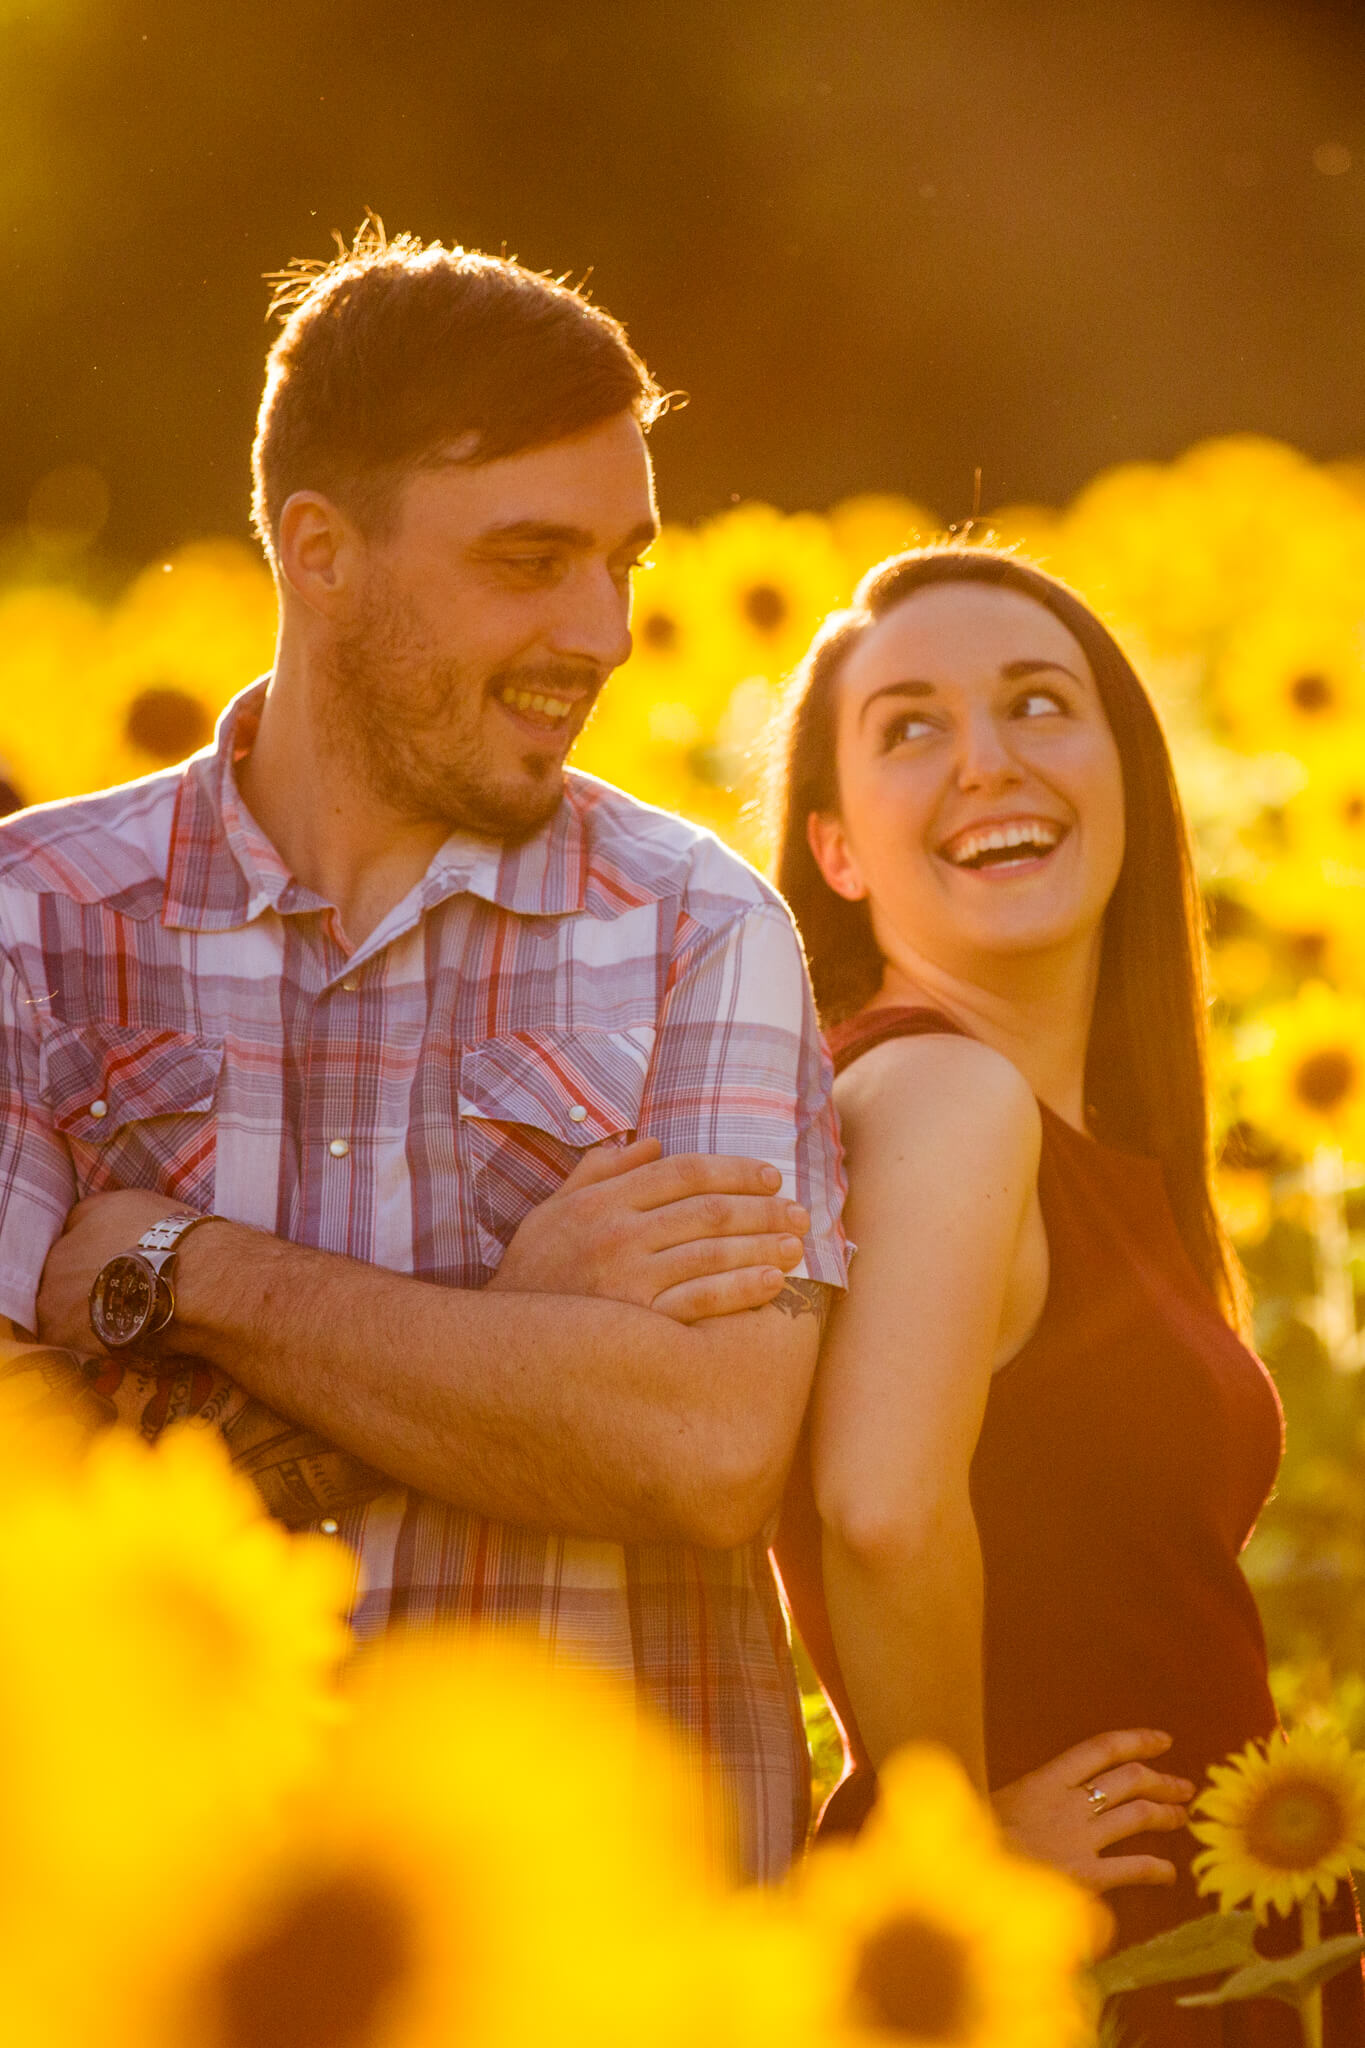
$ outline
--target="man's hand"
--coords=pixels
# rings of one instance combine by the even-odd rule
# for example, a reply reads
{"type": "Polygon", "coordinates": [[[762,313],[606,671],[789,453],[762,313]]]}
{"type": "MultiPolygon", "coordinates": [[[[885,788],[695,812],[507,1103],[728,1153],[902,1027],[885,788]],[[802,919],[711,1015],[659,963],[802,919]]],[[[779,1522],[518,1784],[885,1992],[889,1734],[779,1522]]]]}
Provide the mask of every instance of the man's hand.
{"type": "Polygon", "coordinates": [[[171,1213],[185,1213],[185,1206],[165,1196],[138,1190],[118,1190],[86,1198],[71,1209],[63,1236],[51,1247],[44,1269],[38,1296],[39,1333],[44,1342],[87,1354],[103,1350],[94,1334],[89,1315],[89,1294],[97,1273],[111,1259],[134,1248],[141,1234],[171,1213]]]}
{"type": "Polygon", "coordinates": [[[591,1149],[559,1189],[530,1212],[519,1226],[489,1287],[501,1291],[593,1296],[653,1309],[684,1325],[765,1306],[776,1299],[803,1252],[802,1238],[811,1220],[804,1208],[781,1197],[778,1170],[756,1159],[690,1154],[662,1158],[658,1140],[644,1138],[624,1147],[605,1145],[591,1149]]]}

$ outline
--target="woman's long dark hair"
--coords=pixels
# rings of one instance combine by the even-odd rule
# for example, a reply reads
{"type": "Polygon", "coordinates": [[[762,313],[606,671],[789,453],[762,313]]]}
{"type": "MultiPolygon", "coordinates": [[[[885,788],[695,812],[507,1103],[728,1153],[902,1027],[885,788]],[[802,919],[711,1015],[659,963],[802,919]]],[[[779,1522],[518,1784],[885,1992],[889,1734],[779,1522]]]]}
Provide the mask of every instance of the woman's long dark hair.
{"type": "Polygon", "coordinates": [[[822,1021],[835,1024],[863,1007],[881,987],[883,966],[866,901],[849,902],[828,886],[808,846],[808,815],[839,811],[836,754],[837,681],[850,651],[875,624],[914,593],[933,584],[973,582],[1015,590],[1059,618],[1087,655],[1121,762],[1125,802],[1126,854],[1106,913],[1099,978],[1085,1071],[1086,1115],[1096,1138],[1160,1159],[1180,1235],[1194,1263],[1234,1325],[1245,1322],[1245,1281],[1214,1204],[1208,1102],[1202,907],[1170,757],[1154,709],[1130,662],[1097,617],[1065,585],[1015,557],[976,545],[942,543],[884,561],[861,581],[850,610],[833,615],[820,631],[790,686],[770,799],[777,856],[776,879],[801,928],[822,1021]]]}

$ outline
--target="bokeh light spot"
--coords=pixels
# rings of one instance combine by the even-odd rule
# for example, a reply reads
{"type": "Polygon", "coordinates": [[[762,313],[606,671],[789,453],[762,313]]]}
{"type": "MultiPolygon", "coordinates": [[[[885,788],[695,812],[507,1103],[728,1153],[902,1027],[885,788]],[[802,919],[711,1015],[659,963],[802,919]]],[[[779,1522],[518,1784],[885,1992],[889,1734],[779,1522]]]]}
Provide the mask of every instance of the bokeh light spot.
{"type": "Polygon", "coordinates": [[[1345,145],[1335,141],[1327,141],[1314,148],[1312,159],[1314,167],[1321,175],[1332,177],[1343,176],[1351,170],[1353,163],[1352,153],[1345,145]]]}

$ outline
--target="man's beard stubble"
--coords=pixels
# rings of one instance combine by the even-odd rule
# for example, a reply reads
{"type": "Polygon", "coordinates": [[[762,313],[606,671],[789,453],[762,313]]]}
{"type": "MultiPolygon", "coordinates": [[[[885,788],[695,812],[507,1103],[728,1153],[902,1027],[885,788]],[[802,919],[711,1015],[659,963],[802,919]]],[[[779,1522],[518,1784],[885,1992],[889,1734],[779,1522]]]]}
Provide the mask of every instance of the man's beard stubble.
{"type": "Polygon", "coordinates": [[[400,607],[382,593],[371,593],[352,627],[335,640],[328,661],[328,738],[351,774],[398,817],[513,842],[532,836],[550,820],[563,797],[563,757],[551,733],[544,753],[529,747],[521,759],[522,776],[511,786],[495,775],[480,724],[491,689],[504,683],[552,695],[557,689],[575,698],[587,686],[594,697],[603,679],[594,668],[566,662],[509,667],[481,676],[452,657],[436,655],[419,637],[400,607]]]}

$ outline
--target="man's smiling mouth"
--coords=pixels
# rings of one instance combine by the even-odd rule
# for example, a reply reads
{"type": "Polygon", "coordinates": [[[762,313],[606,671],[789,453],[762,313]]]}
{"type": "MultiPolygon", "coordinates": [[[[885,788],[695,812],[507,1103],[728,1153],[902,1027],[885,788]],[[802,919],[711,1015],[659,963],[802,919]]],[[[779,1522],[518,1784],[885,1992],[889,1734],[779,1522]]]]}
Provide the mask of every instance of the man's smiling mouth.
{"type": "Polygon", "coordinates": [[[493,693],[497,701],[529,723],[546,732],[558,731],[562,728],[582,700],[577,698],[566,698],[547,691],[543,692],[533,691],[512,683],[498,685],[493,693]]]}
{"type": "Polygon", "coordinates": [[[977,871],[1018,865],[1043,859],[1059,845],[1068,828],[1055,821],[1034,816],[971,826],[949,837],[938,848],[939,855],[953,866],[977,871]]]}

